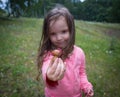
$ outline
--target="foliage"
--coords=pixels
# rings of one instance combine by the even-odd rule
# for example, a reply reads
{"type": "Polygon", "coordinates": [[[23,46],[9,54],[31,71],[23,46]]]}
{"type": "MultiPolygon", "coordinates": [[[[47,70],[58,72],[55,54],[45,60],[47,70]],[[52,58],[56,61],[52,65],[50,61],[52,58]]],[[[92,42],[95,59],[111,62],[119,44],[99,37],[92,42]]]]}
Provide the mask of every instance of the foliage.
{"type": "MultiPolygon", "coordinates": [[[[43,81],[41,79],[39,82],[35,79],[37,74],[36,61],[37,51],[40,39],[42,29],[42,24],[43,20],[42,19],[26,18],[21,18],[17,19],[11,18],[13,19],[5,20],[1,20],[0,18],[0,27],[1,31],[0,36],[0,97],[44,97],[43,81]]],[[[88,22],[76,20],[75,22],[76,26],[76,45],[80,46],[84,51],[86,55],[86,67],[89,81],[93,83],[95,93],[95,97],[120,97],[120,91],[119,93],[120,87],[120,81],[119,83],[120,77],[119,69],[120,67],[120,34],[120,24],[102,23],[92,22],[88,22]]]]}
{"type": "Polygon", "coordinates": [[[45,16],[46,12],[51,9],[54,5],[58,3],[63,5],[68,8],[73,15],[74,15],[75,19],[91,21],[108,22],[114,22],[119,23],[120,21],[120,0],[86,0],[83,2],[82,2],[79,0],[8,0],[8,2],[6,4],[6,9],[8,13],[8,16],[12,16],[17,17],[21,16],[28,17],[41,17],[45,16]]]}

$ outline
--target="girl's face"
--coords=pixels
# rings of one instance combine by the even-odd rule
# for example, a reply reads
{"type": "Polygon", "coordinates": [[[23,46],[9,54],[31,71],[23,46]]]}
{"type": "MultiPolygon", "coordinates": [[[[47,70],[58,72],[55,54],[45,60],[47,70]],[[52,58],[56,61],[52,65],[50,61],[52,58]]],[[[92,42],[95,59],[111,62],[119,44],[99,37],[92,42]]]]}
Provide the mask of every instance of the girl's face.
{"type": "Polygon", "coordinates": [[[70,38],[70,34],[68,26],[66,21],[64,17],[62,16],[61,16],[56,20],[52,20],[50,24],[50,32],[49,30],[50,39],[53,45],[57,48],[65,48],[67,45],[70,38]]]}

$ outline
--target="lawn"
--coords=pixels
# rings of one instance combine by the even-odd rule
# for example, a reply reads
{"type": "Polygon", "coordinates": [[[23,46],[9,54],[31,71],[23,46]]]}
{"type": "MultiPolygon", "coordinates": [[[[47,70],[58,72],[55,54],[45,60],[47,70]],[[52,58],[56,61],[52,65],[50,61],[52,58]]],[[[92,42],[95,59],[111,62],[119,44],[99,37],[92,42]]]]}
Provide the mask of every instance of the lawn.
{"type": "MultiPolygon", "coordinates": [[[[42,28],[42,24],[43,20],[41,19],[29,18],[20,18],[18,19],[0,19],[0,97],[44,97],[44,92],[42,78],[39,82],[35,79],[37,74],[36,61],[37,52],[39,44],[42,28]]],[[[76,27],[76,45],[80,46],[84,51],[86,55],[86,68],[89,81],[93,84],[94,88],[95,96],[93,97],[120,97],[120,75],[119,71],[120,65],[120,24],[103,23],[93,22],[81,21],[77,20],[75,21],[76,27]]]]}

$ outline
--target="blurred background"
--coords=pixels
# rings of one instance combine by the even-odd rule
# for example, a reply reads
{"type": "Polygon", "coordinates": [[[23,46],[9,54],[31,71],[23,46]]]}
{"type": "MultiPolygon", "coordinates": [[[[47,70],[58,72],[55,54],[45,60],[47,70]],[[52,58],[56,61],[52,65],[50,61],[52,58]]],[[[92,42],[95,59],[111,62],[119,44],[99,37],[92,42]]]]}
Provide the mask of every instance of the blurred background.
{"type": "MultiPolygon", "coordinates": [[[[44,97],[44,84],[41,77],[40,77],[39,81],[35,80],[38,73],[36,63],[37,53],[41,36],[42,30],[43,21],[44,17],[49,10],[57,4],[61,4],[68,8],[70,12],[71,12],[75,19],[76,37],[75,44],[83,49],[85,53],[86,57],[86,71],[88,76],[88,80],[93,84],[95,93],[94,97],[120,97],[120,66],[120,0],[0,0],[0,97],[44,97]]],[[[83,96],[84,97],[84,93],[83,96]]]]}
{"type": "Polygon", "coordinates": [[[120,22],[120,0],[0,0],[0,7],[1,13],[5,13],[6,15],[4,16],[12,17],[10,16],[17,17],[21,17],[19,16],[26,17],[34,17],[39,18],[44,17],[44,16],[48,10],[50,10],[54,5],[58,3],[62,4],[67,7],[74,16],[76,20],[77,19],[90,21],[94,21],[115,22],[120,22]]]}

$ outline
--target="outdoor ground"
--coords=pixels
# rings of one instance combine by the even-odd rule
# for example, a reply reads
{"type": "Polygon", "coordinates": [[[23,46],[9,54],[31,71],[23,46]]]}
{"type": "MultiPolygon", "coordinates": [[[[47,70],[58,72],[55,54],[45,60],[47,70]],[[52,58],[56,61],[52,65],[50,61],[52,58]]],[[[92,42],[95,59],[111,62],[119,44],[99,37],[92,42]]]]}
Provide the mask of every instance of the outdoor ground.
{"type": "MultiPolygon", "coordinates": [[[[37,75],[36,60],[37,52],[39,45],[40,38],[42,30],[42,24],[43,20],[41,19],[29,18],[20,18],[18,19],[0,19],[0,97],[44,97],[44,86],[42,80],[42,78],[39,82],[35,79],[37,75]]],[[[105,23],[91,22],[75,20],[76,27],[76,45],[77,45],[83,49],[86,55],[86,68],[88,76],[89,81],[93,84],[94,88],[95,96],[93,97],[120,97],[120,75],[119,71],[120,65],[120,24],[105,23]]]]}

